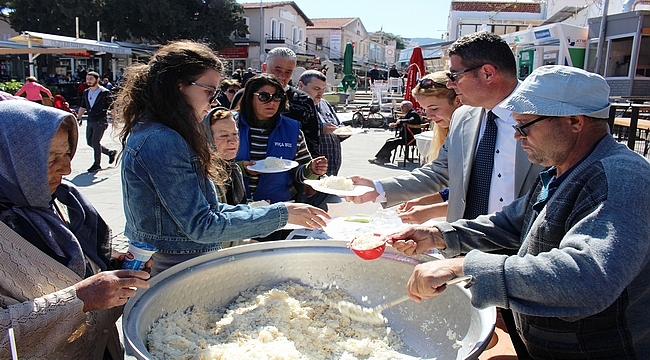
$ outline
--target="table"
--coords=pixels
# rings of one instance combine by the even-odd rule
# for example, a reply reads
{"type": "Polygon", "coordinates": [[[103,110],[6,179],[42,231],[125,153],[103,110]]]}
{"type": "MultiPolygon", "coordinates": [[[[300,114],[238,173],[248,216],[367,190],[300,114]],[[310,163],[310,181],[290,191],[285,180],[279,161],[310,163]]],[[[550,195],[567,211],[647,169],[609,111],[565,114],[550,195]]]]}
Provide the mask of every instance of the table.
{"type": "Polygon", "coordinates": [[[433,131],[425,131],[418,134],[414,135],[419,154],[426,159],[430,149],[433,136],[433,131]]]}
{"type": "Polygon", "coordinates": [[[612,135],[616,136],[617,140],[621,141],[627,138],[628,140],[628,145],[631,149],[640,153],[644,156],[648,154],[650,142],[650,120],[637,119],[637,123],[633,134],[630,130],[632,119],[630,118],[614,118],[614,125],[612,129],[612,135]],[[642,141],[642,146],[637,147],[637,141],[642,141]]]}

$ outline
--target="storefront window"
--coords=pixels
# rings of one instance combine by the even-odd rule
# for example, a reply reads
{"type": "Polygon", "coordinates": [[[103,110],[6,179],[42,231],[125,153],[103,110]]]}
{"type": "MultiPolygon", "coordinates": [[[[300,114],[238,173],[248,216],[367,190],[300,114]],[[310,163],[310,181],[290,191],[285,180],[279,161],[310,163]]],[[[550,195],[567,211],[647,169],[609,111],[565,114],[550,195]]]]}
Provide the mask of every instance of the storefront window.
{"type": "Polygon", "coordinates": [[[62,58],[57,61],[55,61],[55,74],[60,75],[66,76],[69,72],[72,76],[72,72],[73,74],[71,63],[71,59],[67,58],[62,58]]]}
{"type": "Polygon", "coordinates": [[[459,37],[477,32],[477,25],[473,24],[469,24],[467,25],[462,25],[461,24],[459,37]]]}
{"type": "Polygon", "coordinates": [[[605,62],[605,57],[607,53],[607,49],[609,42],[604,42],[603,50],[601,52],[602,60],[601,58],[600,68],[597,72],[595,69],[597,58],[597,50],[598,44],[597,40],[593,40],[588,43],[587,54],[588,59],[587,60],[587,65],[586,70],[592,72],[600,74],[604,74],[605,62]]]}
{"type": "Polygon", "coordinates": [[[608,62],[605,77],[629,77],[629,69],[634,37],[626,37],[624,38],[612,39],[609,40],[609,51],[608,62]]]}
{"type": "Polygon", "coordinates": [[[635,75],[638,77],[650,77],[650,36],[645,35],[641,37],[638,60],[635,75]]]}

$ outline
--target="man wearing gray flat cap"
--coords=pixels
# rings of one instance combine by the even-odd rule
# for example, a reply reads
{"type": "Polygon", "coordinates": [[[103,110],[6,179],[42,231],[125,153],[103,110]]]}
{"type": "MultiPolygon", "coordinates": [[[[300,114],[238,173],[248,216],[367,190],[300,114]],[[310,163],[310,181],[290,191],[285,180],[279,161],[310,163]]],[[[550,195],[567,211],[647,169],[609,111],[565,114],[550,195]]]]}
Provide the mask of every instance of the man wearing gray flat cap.
{"type": "Polygon", "coordinates": [[[609,86],[601,76],[567,66],[544,66],[535,70],[501,106],[513,112],[515,139],[520,140],[531,162],[551,167],[541,174],[529,192],[498,212],[469,220],[437,224],[432,227],[411,227],[388,237],[395,248],[409,255],[419,254],[437,247],[447,259],[417,265],[408,284],[409,297],[417,301],[435,296],[444,291],[444,282],[456,276],[473,275],[472,304],[477,307],[496,306],[513,310],[518,332],[533,359],[641,359],[650,354],[650,334],[647,311],[650,307],[650,167],[647,160],[615,141],[611,135],[606,121],[609,113],[609,86]],[[518,250],[517,255],[509,256],[486,253],[501,249],[518,250]]]}

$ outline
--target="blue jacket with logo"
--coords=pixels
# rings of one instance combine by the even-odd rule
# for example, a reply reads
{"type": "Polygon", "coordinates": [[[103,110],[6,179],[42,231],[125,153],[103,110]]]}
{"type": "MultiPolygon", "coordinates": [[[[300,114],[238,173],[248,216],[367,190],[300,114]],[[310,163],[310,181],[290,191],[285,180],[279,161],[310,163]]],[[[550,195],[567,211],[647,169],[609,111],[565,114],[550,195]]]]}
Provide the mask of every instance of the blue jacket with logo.
{"type": "MultiPolygon", "coordinates": [[[[266,155],[291,160],[295,159],[298,149],[297,140],[299,136],[300,128],[300,123],[283,115],[280,115],[273,130],[269,136],[268,144],[266,155]]],[[[289,200],[292,196],[290,190],[293,185],[292,171],[285,171],[285,172],[266,174],[261,174],[255,192],[251,197],[248,181],[248,177],[244,178],[248,198],[253,198],[253,200],[269,200],[273,203],[289,200]]],[[[250,159],[250,150],[249,133],[250,127],[245,118],[240,113],[239,120],[240,142],[239,150],[236,159],[237,161],[250,159]]]]}

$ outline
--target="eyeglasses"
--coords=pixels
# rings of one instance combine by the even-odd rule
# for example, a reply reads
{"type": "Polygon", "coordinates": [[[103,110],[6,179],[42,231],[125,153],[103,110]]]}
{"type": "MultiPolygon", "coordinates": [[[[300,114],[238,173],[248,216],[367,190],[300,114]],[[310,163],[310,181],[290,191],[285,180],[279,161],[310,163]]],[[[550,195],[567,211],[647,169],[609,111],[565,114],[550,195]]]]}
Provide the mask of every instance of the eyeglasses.
{"type": "Polygon", "coordinates": [[[259,101],[263,103],[267,103],[272,101],[277,102],[281,102],[284,98],[284,94],[277,93],[271,94],[267,92],[257,92],[252,94],[257,96],[259,101]]]}
{"type": "Polygon", "coordinates": [[[226,92],[232,94],[236,94],[238,90],[232,89],[227,89],[226,92]]]}
{"type": "Polygon", "coordinates": [[[456,82],[458,78],[459,75],[478,69],[487,64],[485,63],[480,65],[468,68],[461,71],[455,72],[446,72],[446,75],[451,82],[456,82]]]}
{"type": "Polygon", "coordinates": [[[512,125],[512,126],[521,136],[526,137],[527,137],[527,133],[523,130],[526,128],[534,124],[543,120],[553,118],[553,116],[541,116],[523,125],[512,125]]]}
{"type": "Polygon", "coordinates": [[[215,88],[211,86],[200,84],[195,82],[191,82],[191,84],[205,89],[213,93],[209,96],[209,103],[214,103],[218,95],[218,88],[215,88]]]}
{"type": "Polygon", "coordinates": [[[417,83],[420,87],[422,89],[428,89],[433,87],[442,88],[446,88],[446,84],[441,84],[429,78],[422,78],[417,81],[417,83]]]}

